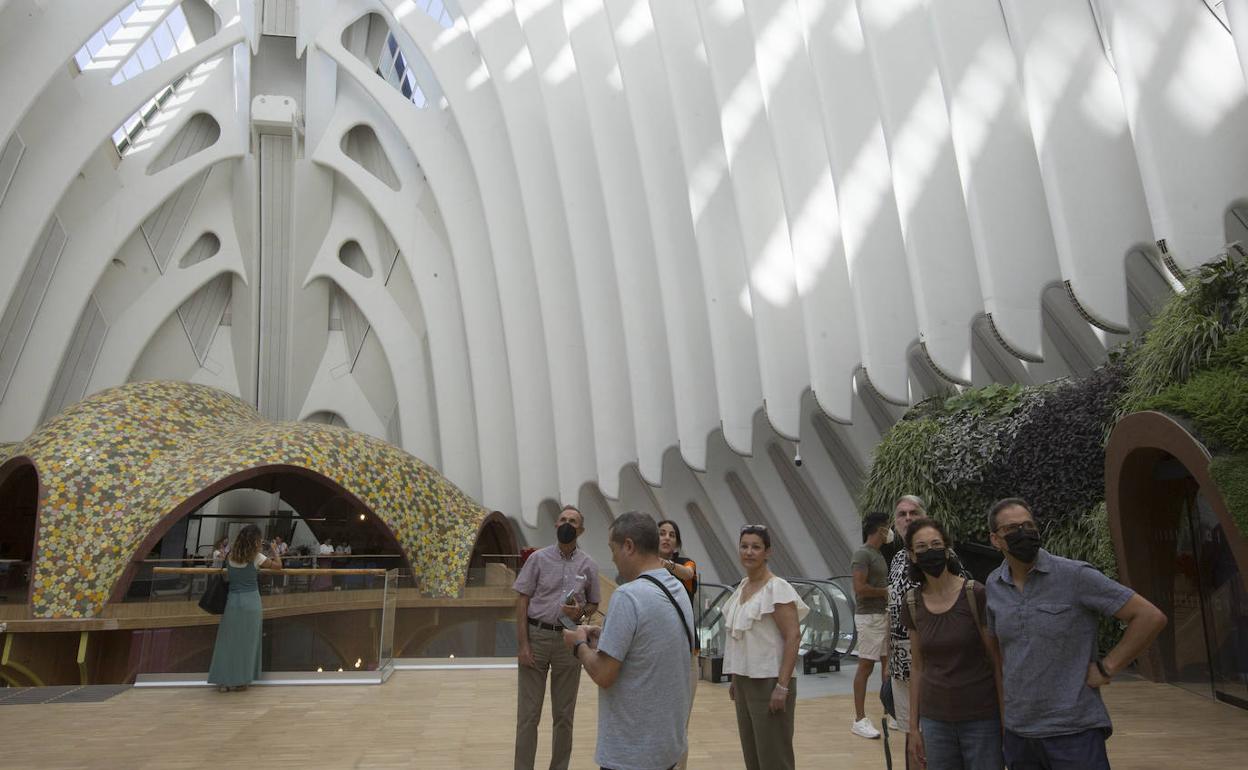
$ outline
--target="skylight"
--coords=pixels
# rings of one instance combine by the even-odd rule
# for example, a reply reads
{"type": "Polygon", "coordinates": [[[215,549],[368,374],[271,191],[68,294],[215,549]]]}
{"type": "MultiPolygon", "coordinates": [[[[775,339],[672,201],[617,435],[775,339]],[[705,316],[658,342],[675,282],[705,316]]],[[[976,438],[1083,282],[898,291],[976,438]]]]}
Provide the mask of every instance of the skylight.
{"type": "Polygon", "coordinates": [[[381,52],[376,72],[397,89],[416,106],[422,108],[427,104],[426,96],[416,80],[415,75],[393,33],[389,33],[381,52]]]}
{"type": "Polygon", "coordinates": [[[415,6],[419,8],[436,21],[445,29],[451,28],[454,24],[454,19],[453,0],[415,0],[415,6]]]}
{"type": "MultiPolygon", "coordinates": [[[[128,4],[89,39],[75,54],[75,61],[82,72],[112,70],[111,83],[117,85],[156,67],[163,62],[192,48],[196,43],[178,0],[143,0],[128,4]]],[[[148,100],[113,133],[113,142],[119,153],[124,153],[151,121],[186,76],[182,76],[148,100]]]]}

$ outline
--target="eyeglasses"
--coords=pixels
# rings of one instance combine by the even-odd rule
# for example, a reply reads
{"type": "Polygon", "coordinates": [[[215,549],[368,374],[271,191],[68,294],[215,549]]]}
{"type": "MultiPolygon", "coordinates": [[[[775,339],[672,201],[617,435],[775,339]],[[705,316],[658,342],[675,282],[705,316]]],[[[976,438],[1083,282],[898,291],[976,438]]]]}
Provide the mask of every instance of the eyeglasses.
{"type": "Polygon", "coordinates": [[[916,545],[913,550],[916,555],[924,553],[930,550],[944,550],[946,547],[942,542],[934,542],[933,543],[920,545],[916,545]]]}
{"type": "Polygon", "coordinates": [[[740,534],[744,534],[754,532],[763,532],[767,531],[767,526],[762,524],[747,524],[740,529],[740,534]]]}
{"type": "Polygon", "coordinates": [[[995,531],[1005,537],[1016,531],[1023,530],[1030,532],[1038,532],[1038,528],[1034,521],[1024,521],[1018,523],[1003,525],[995,531]]]}

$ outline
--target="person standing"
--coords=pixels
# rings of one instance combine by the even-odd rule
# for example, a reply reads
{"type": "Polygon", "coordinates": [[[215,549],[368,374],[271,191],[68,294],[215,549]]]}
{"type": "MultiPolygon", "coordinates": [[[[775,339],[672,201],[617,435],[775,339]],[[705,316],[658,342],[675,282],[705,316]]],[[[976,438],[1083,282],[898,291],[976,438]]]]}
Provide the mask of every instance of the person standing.
{"type": "Polygon", "coordinates": [[[992,505],[987,516],[991,543],[1004,554],[1004,562],[991,573],[986,584],[989,640],[1000,650],[1004,696],[1004,759],[1011,770],[1100,770],[1110,767],[1105,744],[1113,726],[1099,691],[1153,642],[1168,620],[1156,606],[1087,563],[1059,557],[1041,548],[1041,536],[1030,507],[1021,498],[1005,498],[992,505]],[[1097,630],[1100,617],[1113,617],[1127,624],[1120,642],[1102,658],[1098,656],[1097,630]]]}
{"type": "Polygon", "coordinates": [[[581,670],[576,660],[567,655],[560,645],[562,626],[558,624],[561,613],[576,621],[593,614],[600,600],[598,567],[591,557],[576,545],[585,530],[583,516],[574,506],[568,505],[561,511],[556,523],[557,544],[537,550],[525,562],[515,582],[518,656],[517,734],[513,766],[518,770],[533,770],[537,746],[537,729],[544,703],[547,677],[549,672],[553,721],[551,770],[567,770],[572,749],[573,723],[581,670]]]}
{"type": "MultiPolygon", "coordinates": [[[[887,668],[895,710],[895,722],[888,723],[890,728],[906,734],[909,729],[909,693],[911,673],[911,652],[908,629],[901,619],[901,606],[908,590],[922,586],[914,577],[913,564],[905,547],[906,537],[912,521],[928,517],[924,501],[916,495],[904,495],[897,500],[894,510],[893,523],[896,538],[903,546],[894,556],[889,563],[887,612],[889,629],[887,668]]],[[[963,577],[970,578],[954,550],[950,547],[950,570],[963,577]]],[[[907,752],[907,766],[909,766],[909,756],[907,752]]]]}
{"type": "Polygon", "coordinates": [[[739,560],[746,574],[722,609],[726,633],[723,671],[732,675],[729,694],[734,703],[746,770],[793,770],[795,763],[793,744],[796,698],[796,685],[793,679],[801,633],[800,622],[810,610],[789,583],[771,573],[768,564],[772,551],[770,534],[765,526],[755,524],[742,528],[739,538],[739,560]]]}
{"type": "MultiPolygon", "coordinates": [[[[659,536],[659,555],[663,565],[681,584],[685,590],[694,609],[694,653],[689,673],[691,684],[690,710],[686,720],[686,731],[689,722],[698,679],[698,655],[700,651],[700,643],[696,631],[698,613],[696,597],[698,582],[696,563],[690,558],[681,554],[682,542],[679,527],[673,520],[663,520],[658,522],[659,536]]],[[[683,770],[687,765],[687,755],[683,755],[677,765],[677,770],[683,770]]]]}
{"type": "Polygon", "coordinates": [[[671,770],[687,749],[687,717],[692,695],[689,675],[694,635],[693,608],[681,584],[665,566],[659,554],[660,530],[648,514],[628,512],[615,519],[610,528],[609,545],[614,563],[625,582],[615,591],[602,629],[583,626],[562,632],[564,643],[599,688],[598,742],[594,761],[606,770],[671,770]]]}
{"type": "Polygon", "coordinates": [[[212,552],[212,558],[211,567],[214,569],[223,568],[229,550],[227,537],[222,537],[214,546],[212,552]]]}
{"type": "Polygon", "coordinates": [[[865,712],[866,690],[876,662],[882,662],[882,675],[887,668],[887,627],[886,610],[888,591],[888,567],[880,551],[881,546],[895,537],[888,514],[874,511],[864,518],[863,529],[864,544],[852,555],[851,568],[856,607],[854,617],[857,638],[856,651],[858,662],[853,686],[856,717],[850,731],[854,734],[866,738],[877,738],[881,735],[865,712]]]}
{"type": "Polygon", "coordinates": [[[902,600],[901,617],[910,634],[914,683],[909,689],[907,753],[912,766],[949,770],[1002,770],[999,669],[995,664],[996,648],[989,644],[983,621],[986,615],[986,592],[982,586],[955,573],[950,537],[940,523],[923,517],[909,524],[905,550],[917,588],[908,589],[902,600]]]}
{"type": "Polygon", "coordinates": [[[263,564],[266,569],[282,570],[281,560],[275,555],[261,554],[261,533],[256,525],[248,524],[241,529],[230,550],[225,569],[225,577],[229,584],[227,605],[219,623],[207,682],[218,686],[218,691],[243,690],[261,675],[262,663],[262,606],[258,586],[259,569],[263,564]]]}

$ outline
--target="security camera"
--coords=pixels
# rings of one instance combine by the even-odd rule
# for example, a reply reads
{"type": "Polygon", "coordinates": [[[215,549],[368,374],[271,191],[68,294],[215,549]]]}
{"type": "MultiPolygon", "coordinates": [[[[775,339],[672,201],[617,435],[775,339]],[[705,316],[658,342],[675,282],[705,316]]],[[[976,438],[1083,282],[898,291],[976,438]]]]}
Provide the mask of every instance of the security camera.
{"type": "Polygon", "coordinates": [[[793,460],[795,467],[801,467],[803,463],[802,459],[800,455],[800,449],[795,449],[795,454],[793,460]]]}

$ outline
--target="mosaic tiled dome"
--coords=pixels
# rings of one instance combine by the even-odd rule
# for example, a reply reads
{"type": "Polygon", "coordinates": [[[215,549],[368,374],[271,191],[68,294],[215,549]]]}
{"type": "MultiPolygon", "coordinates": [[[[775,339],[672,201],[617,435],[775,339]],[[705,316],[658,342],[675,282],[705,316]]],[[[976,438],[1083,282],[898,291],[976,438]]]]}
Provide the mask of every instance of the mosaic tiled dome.
{"type": "Polygon", "coordinates": [[[39,520],[33,576],[32,611],[37,618],[76,618],[97,615],[141,543],[163,519],[187,499],[214,484],[251,469],[276,465],[304,469],[329,479],[355,496],[392,530],[426,592],[452,596],[462,586],[475,537],[488,512],[434,470],[411,455],[383,441],[342,428],[322,424],[271,422],[261,417],[252,407],[221,390],[189,383],[160,381],[128,384],[93,395],[50,420],[24,442],[0,446],[0,462],[20,456],[29,458],[39,472],[39,520]]]}

